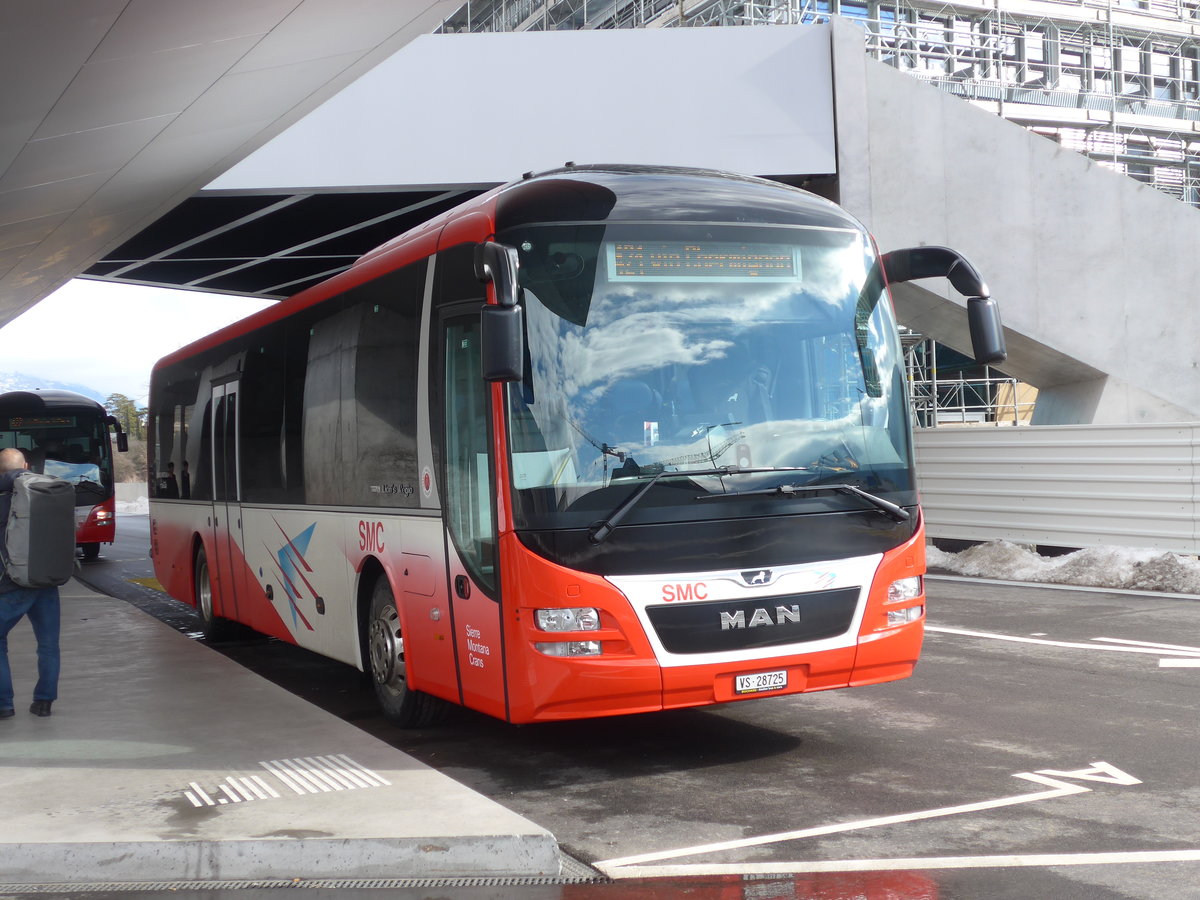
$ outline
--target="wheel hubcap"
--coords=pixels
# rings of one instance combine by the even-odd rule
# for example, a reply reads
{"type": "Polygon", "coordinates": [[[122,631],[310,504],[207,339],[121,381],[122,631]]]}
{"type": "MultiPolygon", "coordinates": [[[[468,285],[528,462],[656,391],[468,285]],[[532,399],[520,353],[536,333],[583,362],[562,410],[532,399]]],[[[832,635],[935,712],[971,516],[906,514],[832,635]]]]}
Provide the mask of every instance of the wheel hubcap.
{"type": "Polygon", "coordinates": [[[369,638],[369,643],[372,671],[375,681],[381,685],[402,683],[404,679],[403,640],[401,635],[399,616],[394,606],[387,606],[372,623],[369,638]]]}
{"type": "Polygon", "coordinates": [[[202,564],[197,574],[198,590],[198,603],[202,618],[206,621],[211,621],[213,617],[212,592],[207,566],[202,564]]]}

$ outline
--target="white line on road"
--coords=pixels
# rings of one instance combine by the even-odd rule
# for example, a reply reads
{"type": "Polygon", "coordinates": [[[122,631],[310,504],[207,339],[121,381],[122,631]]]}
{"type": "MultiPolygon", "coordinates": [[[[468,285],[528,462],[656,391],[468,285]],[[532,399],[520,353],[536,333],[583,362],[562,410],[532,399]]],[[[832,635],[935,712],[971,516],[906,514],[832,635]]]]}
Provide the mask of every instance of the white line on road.
{"type": "Polygon", "coordinates": [[[1200,658],[1193,658],[1189,659],[1183,658],[1172,658],[1168,659],[1161,659],[1159,662],[1160,667],[1169,668],[1200,668],[1200,658]]]}
{"type": "Polygon", "coordinates": [[[1077,771],[1045,770],[1038,773],[1019,773],[1013,776],[1047,785],[1051,790],[961,805],[817,827],[612,859],[596,863],[595,867],[610,875],[617,869],[624,874],[625,867],[689,856],[728,851],[748,847],[889,825],[981,811],[1063,797],[1075,794],[1090,792],[1092,788],[1048,777],[1055,775],[1116,784],[1139,784],[1139,780],[1104,762],[1094,762],[1091,768],[1077,771]]]}
{"type": "Polygon", "coordinates": [[[870,871],[1072,866],[1195,862],[1200,861],[1200,849],[1189,850],[1108,852],[1064,854],[1002,855],[984,856],[805,861],[764,863],[704,864],[653,866],[628,866],[608,874],[622,879],[643,878],[691,877],[715,875],[776,875],[833,872],[861,872],[870,871]]]}
{"type": "Polygon", "coordinates": [[[1200,656],[1200,647],[1140,641],[1126,639],[1102,637],[1098,637],[1091,640],[1153,648],[1184,651],[1193,655],[1200,656]]]}
{"type": "MultiPolygon", "coordinates": [[[[1010,642],[1107,652],[1141,653],[1159,656],[1163,655],[1193,657],[1200,651],[1193,649],[1184,649],[1174,650],[1150,645],[1140,646],[1109,646],[1105,644],[1057,641],[1045,639],[982,632],[929,625],[927,623],[925,631],[1010,642]]],[[[1116,640],[1110,639],[1096,638],[1095,640],[1116,640]]]]}

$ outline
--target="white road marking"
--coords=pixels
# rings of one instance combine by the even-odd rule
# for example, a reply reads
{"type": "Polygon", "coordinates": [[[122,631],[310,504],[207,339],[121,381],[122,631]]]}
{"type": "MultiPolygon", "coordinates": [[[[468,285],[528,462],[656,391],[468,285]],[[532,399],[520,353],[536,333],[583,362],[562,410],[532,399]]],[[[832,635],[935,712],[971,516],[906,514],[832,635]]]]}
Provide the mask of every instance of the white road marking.
{"type": "Polygon", "coordinates": [[[1091,792],[1089,787],[1059,780],[1055,776],[1125,785],[1140,784],[1139,780],[1105,762],[1097,761],[1087,769],[1069,771],[1053,770],[1019,773],[1012,776],[1046,785],[1050,790],[948,807],[740,839],[611,859],[594,864],[596,868],[610,876],[619,871],[624,876],[628,867],[682,857],[700,855],[870,828],[988,810],[1091,792]]]}
{"type": "MultiPolygon", "coordinates": [[[[925,631],[1019,643],[1023,643],[1106,652],[1138,653],[1159,656],[1163,655],[1193,657],[1200,651],[1193,649],[1168,649],[1151,645],[1123,646],[1110,646],[1105,644],[1058,641],[1045,639],[991,633],[929,625],[927,623],[925,631]]],[[[1097,641],[1114,639],[1095,638],[1097,641]]]]}
{"type": "Polygon", "coordinates": [[[647,878],[690,877],[716,875],[776,875],[833,872],[864,872],[868,871],[1077,866],[1194,862],[1200,861],[1200,849],[1165,851],[1128,851],[1064,854],[999,855],[964,857],[897,858],[889,859],[805,861],[786,862],[649,866],[629,866],[607,874],[620,879],[647,878]]]}
{"type": "Polygon", "coordinates": [[[1091,640],[1106,642],[1140,646],[1150,648],[1156,648],[1166,650],[1175,650],[1184,651],[1193,655],[1200,656],[1200,647],[1130,640],[1117,638],[1098,637],[1091,640]]]}
{"type": "Polygon", "coordinates": [[[1168,668],[1200,668],[1200,658],[1183,659],[1177,658],[1160,659],[1158,666],[1168,668]]]}

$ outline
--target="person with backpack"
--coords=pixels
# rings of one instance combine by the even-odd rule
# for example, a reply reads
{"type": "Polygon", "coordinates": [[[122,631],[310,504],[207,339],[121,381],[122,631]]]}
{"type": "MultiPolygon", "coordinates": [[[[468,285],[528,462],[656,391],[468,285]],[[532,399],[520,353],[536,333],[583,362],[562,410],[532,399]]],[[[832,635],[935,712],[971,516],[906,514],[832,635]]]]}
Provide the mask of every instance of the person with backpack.
{"type": "MultiPolygon", "coordinates": [[[[14,716],[14,691],[7,650],[9,633],[24,615],[29,618],[36,639],[38,678],[29,712],[42,717],[51,715],[51,704],[56,700],[60,668],[59,636],[60,632],[60,599],[57,584],[51,583],[47,586],[26,586],[19,582],[27,580],[29,552],[15,560],[9,532],[27,524],[14,525],[11,515],[24,501],[17,501],[17,481],[23,478],[44,479],[48,477],[30,473],[24,454],[16,448],[0,449],[0,720],[14,716]]],[[[44,532],[36,525],[30,532],[40,539],[44,532]]],[[[74,550],[73,521],[70,532],[72,563],[74,550]]],[[[53,523],[56,537],[63,527],[53,523]]],[[[63,583],[57,574],[49,581],[63,583]]],[[[55,547],[56,555],[62,556],[62,549],[55,547]]],[[[33,553],[39,554],[43,551],[40,545],[33,553]]],[[[62,544],[61,537],[52,543],[62,544]]],[[[28,533],[24,537],[28,544],[28,533]]]]}

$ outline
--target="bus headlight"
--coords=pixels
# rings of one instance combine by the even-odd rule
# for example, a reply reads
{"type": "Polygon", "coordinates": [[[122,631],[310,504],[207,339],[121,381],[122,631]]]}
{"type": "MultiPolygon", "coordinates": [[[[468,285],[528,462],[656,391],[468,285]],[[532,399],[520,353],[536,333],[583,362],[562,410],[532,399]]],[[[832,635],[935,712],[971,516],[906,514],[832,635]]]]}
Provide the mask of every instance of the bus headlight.
{"type": "Polygon", "coordinates": [[[600,627],[598,611],[594,608],[553,608],[536,610],[536,618],[537,628],[543,631],[556,632],[597,631],[600,627]]]}
{"type": "Polygon", "coordinates": [[[889,586],[886,602],[890,604],[914,600],[923,594],[922,578],[917,576],[900,579],[895,581],[889,586]]]}
{"type": "Polygon", "coordinates": [[[924,607],[921,605],[901,609],[891,610],[887,611],[887,623],[889,627],[896,627],[914,622],[921,618],[924,613],[924,607]]]}
{"type": "MultiPolygon", "coordinates": [[[[600,627],[600,620],[597,608],[561,608],[539,609],[535,611],[536,624],[538,629],[545,632],[575,632],[598,631],[600,627]]],[[[548,656],[565,657],[601,656],[601,643],[597,641],[561,641],[559,642],[538,642],[534,644],[538,651],[548,656]]]]}
{"type": "Polygon", "coordinates": [[[601,643],[597,641],[570,641],[568,642],[541,642],[535,643],[535,648],[545,655],[557,657],[572,657],[595,656],[601,655],[601,643]]]}

